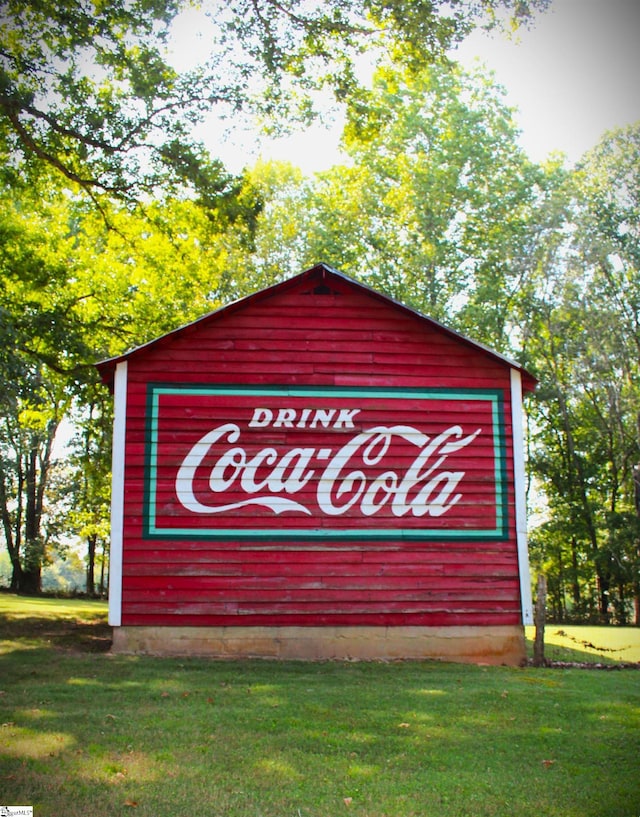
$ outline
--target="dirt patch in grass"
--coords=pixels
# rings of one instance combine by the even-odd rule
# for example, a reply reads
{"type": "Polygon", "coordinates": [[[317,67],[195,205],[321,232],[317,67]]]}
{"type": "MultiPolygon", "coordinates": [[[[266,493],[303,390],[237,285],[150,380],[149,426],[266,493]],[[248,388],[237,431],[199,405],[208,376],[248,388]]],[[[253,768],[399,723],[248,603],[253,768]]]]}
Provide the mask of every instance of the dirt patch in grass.
{"type": "MultiPolygon", "coordinates": [[[[545,660],[543,667],[554,669],[578,669],[599,670],[612,671],[626,669],[631,669],[640,670],[640,663],[626,662],[622,662],[614,664],[609,664],[601,662],[559,661],[549,660],[545,660]]],[[[531,668],[535,666],[533,660],[528,660],[525,665],[531,668]]]]}

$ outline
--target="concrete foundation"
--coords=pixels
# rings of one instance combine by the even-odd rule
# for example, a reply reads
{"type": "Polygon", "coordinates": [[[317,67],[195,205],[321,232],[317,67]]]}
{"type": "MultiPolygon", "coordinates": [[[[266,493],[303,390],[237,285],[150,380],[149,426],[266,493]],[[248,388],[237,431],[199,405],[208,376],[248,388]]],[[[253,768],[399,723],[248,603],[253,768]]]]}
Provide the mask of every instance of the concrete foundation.
{"type": "Polygon", "coordinates": [[[113,652],[173,656],[201,656],[219,659],[258,658],[285,660],[399,660],[435,659],[454,662],[519,665],[526,659],[523,626],[455,627],[219,627],[120,626],[113,630],[113,652]]]}

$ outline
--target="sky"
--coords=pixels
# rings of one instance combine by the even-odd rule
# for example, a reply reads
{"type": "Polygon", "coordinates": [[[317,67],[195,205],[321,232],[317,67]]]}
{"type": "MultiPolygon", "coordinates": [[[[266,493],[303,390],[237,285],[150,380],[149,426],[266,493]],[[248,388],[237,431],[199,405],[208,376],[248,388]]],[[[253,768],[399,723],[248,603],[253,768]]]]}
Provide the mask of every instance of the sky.
{"type": "Polygon", "coordinates": [[[598,142],[605,131],[640,120],[640,0],[554,0],[548,10],[539,16],[534,27],[520,33],[518,43],[476,31],[458,51],[458,58],[469,64],[475,56],[480,56],[506,90],[508,104],[519,109],[516,119],[522,131],[521,142],[532,160],[542,161],[553,151],[562,151],[572,163],[598,142]]]}
{"type": "MultiPolygon", "coordinates": [[[[521,131],[520,142],[532,160],[541,162],[557,151],[564,154],[572,165],[588,150],[596,145],[605,131],[640,121],[640,0],[552,0],[549,10],[539,15],[531,28],[519,32],[515,40],[498,33],[490,34],[477,30],[451,55],[466,67],[471,67],[477,59],[493,72],[497,82],[505,88],[507,104],[517,109],[515,120],[521,131]]],[[[318,124],[303,134],[258,146],[255,135],[235,136],[235,143],[217,144],[216,152],[236,173],[259,157],[288,160],[309,173],[327,168],[341,160],[338,151],[340,127],[338,122],[332,129],[318,124]]]]}

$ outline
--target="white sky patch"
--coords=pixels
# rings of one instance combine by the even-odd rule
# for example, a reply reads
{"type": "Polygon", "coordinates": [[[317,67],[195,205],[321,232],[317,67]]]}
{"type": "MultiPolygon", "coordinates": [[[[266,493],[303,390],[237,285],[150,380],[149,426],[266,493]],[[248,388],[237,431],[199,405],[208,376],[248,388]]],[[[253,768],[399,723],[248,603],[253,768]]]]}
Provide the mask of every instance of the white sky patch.
{"type": "Polygon", "coordinates": [[[467,66],[477,57],[495,72],[497,81],[507,90],[507,102],[518,109],[516,120],[522,130],[521,142],[532,160],[541,161],[554,151],[564,152],[572,163],[598,142],[605,131],[640,120],[640,0],[554,0],[547,12],[538,16],[533,28],[519,32],[516,39],[510,41],[503,36],[476,31],[452,55],[467,66]]]}

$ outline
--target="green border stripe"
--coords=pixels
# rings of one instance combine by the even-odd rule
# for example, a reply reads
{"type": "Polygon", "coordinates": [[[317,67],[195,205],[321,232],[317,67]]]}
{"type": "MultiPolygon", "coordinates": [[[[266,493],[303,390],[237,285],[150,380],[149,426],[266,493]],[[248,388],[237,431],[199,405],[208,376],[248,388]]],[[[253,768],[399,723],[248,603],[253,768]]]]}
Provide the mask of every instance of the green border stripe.
{"type": "Polygon", "coordinates": [[[296,540],[353,541],[379,540],[391,538],[409,541],[469,541],[506,540],[508,536],[508,500],[506,478],[507,473],[504,419],[504,398],[501,390],[486,389],[408,388],[378,387],[333,387],[295,386],[291,387],[227,386],[156,384],[150,383],[147,388],[145,462],[145,508],[143,537],[147,539],[168,539],[193,540],[284,541],[296,540]],[[382,397],[396,399],[448,400],[475,400],[491,402],[494,440],[494,468],[496,499],[495,529],[463,530],[442,530],[407,528],[346,529],[259,529],[225,528],[196,529],[188,528],[158,528],[156,524],[157,456],[160,396],[167,394],[180,394],[200,396],[212,395],[318,397],[382,397]]]}

